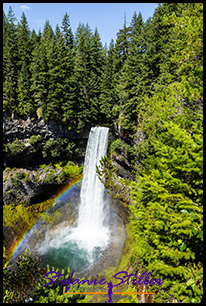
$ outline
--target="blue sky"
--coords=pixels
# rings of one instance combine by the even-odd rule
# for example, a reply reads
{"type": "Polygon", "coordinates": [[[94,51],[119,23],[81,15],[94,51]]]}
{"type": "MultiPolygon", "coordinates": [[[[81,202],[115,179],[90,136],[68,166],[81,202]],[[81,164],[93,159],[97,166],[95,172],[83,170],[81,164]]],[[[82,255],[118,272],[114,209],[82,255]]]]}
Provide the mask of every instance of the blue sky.
{"type": "Polygon", "coordinates": [[[3,10],[7,16],[9,7],[10,5],[18,21],[21,19],[22,12],[24,11],[31,30],[35,30],[37,34],[40,27],[43,31],[43,28],[46,20],[48,19],[54,31],[57,23],[61,27],[63,17],[66,12],[69,16],[71,27],[74,35],[77,27],[80,22],[86,24],[87,22],[92,31],[97,27],[103,46],[104,46],[106,42],[108,47],[112,38],[116,41],[116,35],[119,30],[123,28],[124,20],[124,11],[126,16],[127,27],[130,23],[135,10],[142,15],[145,22],[149,17],[153,15],[154,11],[157,6],[157,3],[3,3],[3,10]]]}

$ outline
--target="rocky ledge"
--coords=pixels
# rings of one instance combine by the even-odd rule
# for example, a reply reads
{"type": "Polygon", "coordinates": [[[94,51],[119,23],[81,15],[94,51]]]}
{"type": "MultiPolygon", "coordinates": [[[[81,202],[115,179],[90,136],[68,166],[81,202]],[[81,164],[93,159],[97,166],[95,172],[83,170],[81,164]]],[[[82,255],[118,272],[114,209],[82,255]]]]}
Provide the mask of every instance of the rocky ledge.
{"type": "Polygon", "coordinates": [[[49,161],[60,158],[62,160],[69,160],[73,159],[78,160],[79,163],[83,163],[85,150],[90,128],[90,126],[83,131],[78,133],[76,130],[70,128],[59,119],[45,121],[39,117],[38,112],[30,115],[20,115],[14,112],[6,111],[3,115],[3,144],[4,148],[3,153],[3,163],[4,167],[13,167],[17,165],[21,167],[35,166],[41,163],[45,163],[45,160],[49,161]],[[68,144],[72,145],[71,150],[68,150],[68,144]],[[56,150],[56,154],[52,154],[52,150],[56,150]],[[42,154],[46,149],[48,154],[42,154]]]}
{"type": "MultiPolygon", "coordinates": [[[[67,178],[64,167],[56,167],[51,165],[45,166],[45,164],[42,168],[38,168],[30,170],[23,168],[14,169],[6,168],[3,172],[3,205],[14,203],[22,203],[26,205],[30,205],[47,200],[48,198],[56,193],[66,184],[68,184],[68,175],[67,178]]],[[[82,167],[74,166],[72,167],[76,167],[76,177],[81,175],[82,167]]]]}
{"type": "Polygon", "coordinates": [[[62,123],[62,121],[57,119],[53,120],[49,120],[46,122],[38,116],[38,112],[30,115],[20,115],[14,112],[6,111],[3,115],[3,143],[9,142],[13,142],[17,138],[22,140],[29,139],[33,135],[41,135],[44,140],[47,140],[53,138],[64,138],[64,137],[72,139],[77,139],[88,138],[88,130],[82,133],[78,133],[74,130],[69,130],[67,125],[62,123]]]}

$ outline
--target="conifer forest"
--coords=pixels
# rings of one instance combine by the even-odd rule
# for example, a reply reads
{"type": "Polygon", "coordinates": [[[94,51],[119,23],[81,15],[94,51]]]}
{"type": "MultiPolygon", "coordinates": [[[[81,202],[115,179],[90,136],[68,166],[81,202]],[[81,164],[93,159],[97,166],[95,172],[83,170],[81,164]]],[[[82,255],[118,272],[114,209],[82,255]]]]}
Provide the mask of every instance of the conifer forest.
{"type": "MultiPolygon", "coordinates": [[[[109,142],[107,156],[101,160],[102,169],[97,169],[98,174],[113,197],[120,199],[129,210],[129,224],[133,239],[132,252],[127,260],[129,266],[140,271],[151,271],[153,276],[165,281],[160,287],[154,284],[152,291],[156,291],[154,302],[186,302],[198,303],[203,301],[203,3],[158,3],[153,15],[144,22],[140,12],[134,12],[132,20],[123,23],[116,36],[116,41],[112,40],[108,46],[103,46],[97,28],[93,32],[88,24],[79,23],[74,34],[70,25],[69,12],[62,17],[62,24],[53,30],[48,19],[40,32],[30,29],[24,11],[18,24],[11,6],[7,15],[3,11],[3,112],[14,112],[19,115],[29,115],[36,113],[47,123],[50,119],[61,121],[68,129],[80,133],[94,125],[107,125],[117,130],[119,137],[109,142]],[[119,176],[118,170],[112,161],[120,159],[123,165],[128,164],[128,176],[119,176]]],[[[43,280],[33,295],[33,302],[81,302],[80,296],[64,295],[53,286],[53,301],[43,284],[43,280]]],[[[14,302],[15,291],[22,292],[22,288],[10,286],[12,277],[6,269],[8,263],[4,257],[4,302],[14,302]]],[[[124,297],[124,302],[132,303],[138,301],[134,295],[124,297]]],[[[28,257],[24,257],[23,272],[28,262],[28,257]]],[[[8,152],[10,144],[4,144],[4,152],[8,152]]]]}

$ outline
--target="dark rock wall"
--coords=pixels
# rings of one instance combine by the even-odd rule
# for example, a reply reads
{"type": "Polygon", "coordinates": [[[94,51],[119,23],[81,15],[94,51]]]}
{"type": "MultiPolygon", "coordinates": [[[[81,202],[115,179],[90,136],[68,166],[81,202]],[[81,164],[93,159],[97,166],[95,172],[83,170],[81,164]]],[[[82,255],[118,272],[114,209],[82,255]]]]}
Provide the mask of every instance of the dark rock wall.
{"type": "MultiPolygon", "coordinates": [[[[74,130],[69,130],[67,125],[63,124],[61,120],[50,120],[45,123],[37,114],[25,115],[19,115],[13,112],[4,112],[3,117],[3,143],[6,144],[11,143],[17,139],[23,142],[25,146],[25,148],[23,152],[14,155],[4,152],[3,161],[4,167],[8,166],[11,167],[20,166],[25,167],[30,166],[34,166],[35,164],[44,163],[41,151],[38,149],[36,153],[32,152],[32,147],[29,143],[29,139],[30,139],[32,135],[40,135],[42,138],[42,143],[37,146],[42,148],[45,143],[50,139],[62,138],[66,138],[70,141],[76,143],[77,147],[82,147],[76,155],[75,157],[82,165],[84,158],[84,153],[90,129],[90,126],[82,132],[78,133],[74,130]]],[[[66,159],[70,156],[65,156],[66,159]]]]}

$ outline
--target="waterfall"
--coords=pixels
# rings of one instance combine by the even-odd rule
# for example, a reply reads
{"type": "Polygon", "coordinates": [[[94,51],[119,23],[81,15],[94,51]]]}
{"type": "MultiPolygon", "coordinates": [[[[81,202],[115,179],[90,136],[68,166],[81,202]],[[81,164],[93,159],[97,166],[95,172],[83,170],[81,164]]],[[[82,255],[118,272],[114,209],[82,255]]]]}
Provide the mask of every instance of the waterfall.
{"type": "Polygon", "coordinates": [[[103,184],[99,179],[96,173],[96,166],[100,166],[100,159],[106,155],[107,150],[108,136],[109,128],[103,127],[93,127],[90,132],[86,150],[86,154],[85,158],[82,185],[80,195],[80,204],[78,222],[77,228],[76,228],[71,237],[79,241],[80,245],[85,246],[90,253],[96,246],[101,248],[106,246],[108,242],[109,238],[109,228],[105,225],[106,221],[108,209],[107,204],[107,199],[105,195],[106,190],[103,184]]]}
{"type": "Polygon", "coordinates": [[[39,246],[38,251],[43,258],[49,262],[55,259],[57,263],[67,264],[75,270],[91,264],[100,256],[102,251],[107,247],[110,241],[109,218],[109,205],[110,199],[103,184],[99,179],[96,173],[96,168],[100,163],[101,158],[106,155],[107,149],[108,136],[109,128],[103,127],[93,127],[90,132],[86,150],[82,184],[80,194],[79,213],[76,227],[71,228],[70,226],[65,227],[60,225],[54,230],[46,232],[43,242],[39,246]]]}
{"type": "Polygon", "coordinates": [[[80,196],[80,207],[79,212],[78,227],[88,229],[94,231],[99,231],[103,228],[104,214],[103,210],[104,206],[104,196],[105,188],[99,179],[96,173],[96,168],[99,164],[100,159],[105,155],[107,150],[108,128],[102,127],[96,127],[91,129],[87,146],[84,166],[83,179],[81,191],[80,196]]]}

